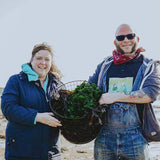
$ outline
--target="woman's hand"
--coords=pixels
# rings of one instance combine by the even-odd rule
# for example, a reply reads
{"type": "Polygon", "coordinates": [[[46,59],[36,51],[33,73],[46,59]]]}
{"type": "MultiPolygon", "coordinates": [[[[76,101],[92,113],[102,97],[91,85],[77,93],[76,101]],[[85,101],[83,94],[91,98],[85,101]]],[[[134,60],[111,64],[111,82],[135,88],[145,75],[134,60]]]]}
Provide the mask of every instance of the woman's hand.
{"type": "Polygon", "coordinates": [[[52,127],[55,127],[62,126],[61,122],[54,117],[53,118],[54,114],[50,112],[46,112],[44,113],[37,113],[36,123],[37,122],[42,123],[48,125],[52,127]]]}

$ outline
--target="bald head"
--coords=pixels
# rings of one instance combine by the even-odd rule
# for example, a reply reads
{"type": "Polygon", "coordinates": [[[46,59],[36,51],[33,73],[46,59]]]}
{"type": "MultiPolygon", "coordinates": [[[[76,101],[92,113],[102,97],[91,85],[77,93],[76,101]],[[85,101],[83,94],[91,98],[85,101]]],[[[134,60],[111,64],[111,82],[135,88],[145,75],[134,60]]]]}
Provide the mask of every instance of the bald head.
{"type": "Polygon", "coordinates": [[[115,35],[115,36],[120,35],[125,35],[129,33],[133,33],[131,27],[127,24],[121,24],[117,29],[115,35]]]}

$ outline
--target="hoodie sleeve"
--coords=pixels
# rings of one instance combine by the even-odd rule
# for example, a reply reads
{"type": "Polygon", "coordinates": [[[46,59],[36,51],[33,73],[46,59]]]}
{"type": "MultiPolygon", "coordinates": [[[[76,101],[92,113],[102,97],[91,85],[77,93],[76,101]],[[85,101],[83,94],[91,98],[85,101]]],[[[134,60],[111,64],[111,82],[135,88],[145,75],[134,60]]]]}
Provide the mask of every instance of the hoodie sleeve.
{"type": "Polygon", "coordinates": [[[146,78],[143,84],[142,89],[152,100],[153,101],[155,101],[160,93],[160,74],[158,68],[158,66],[155,62],[150,69],[149,74],[147,74],[146,78]]]}
{"type": "Polygon", "coordinates": [[[103,62],[99,64],[98,65],[95,71],[92,76],[89,76],[88,83],[93,83],[97,84],[98,83],[98,79],[101,67],[103,63],[103,62]]]}

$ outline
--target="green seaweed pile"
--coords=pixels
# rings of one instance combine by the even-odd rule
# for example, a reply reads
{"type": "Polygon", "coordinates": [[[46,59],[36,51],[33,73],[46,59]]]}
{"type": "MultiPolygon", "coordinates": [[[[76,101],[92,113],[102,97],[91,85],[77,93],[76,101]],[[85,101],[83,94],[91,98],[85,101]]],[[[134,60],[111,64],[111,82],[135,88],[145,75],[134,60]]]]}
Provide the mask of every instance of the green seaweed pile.
{"type": "Polygon", "coordinates": [[[77,86],[67,98],[67,106],[64,113],[64,117],[71,118],[78,118],[83,116],[89,113],[92,109],[97,107],[99,105],[98,101],[102,94],[102,92],[94,83],[92,84],[88,84],[85,82],[83,82],[83,83],[77,86]]]}

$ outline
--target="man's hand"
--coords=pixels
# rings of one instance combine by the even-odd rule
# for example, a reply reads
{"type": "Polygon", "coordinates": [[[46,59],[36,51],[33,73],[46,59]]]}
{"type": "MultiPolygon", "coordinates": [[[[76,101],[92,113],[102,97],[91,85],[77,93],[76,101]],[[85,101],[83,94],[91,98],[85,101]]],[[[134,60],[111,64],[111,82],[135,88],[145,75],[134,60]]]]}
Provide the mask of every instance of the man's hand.
{"type": "Polygon", "coordinates": [[[101,105],[104,104],[111,104],[117,102],[117,100],[121,97],[122,93],[106,93],[102,94],[102,95],[99,101],[100,106],[101,105]]]}
{"type": "Polygon", "coordinates": [[[50,112],[46,112],[44,113],[37,113],[36,123],[37,122],[42,123],[48,125],[52,127],[55,127],[62,126],[61,122],[54,117],[53,118],[54,114],[50,112]]]}

